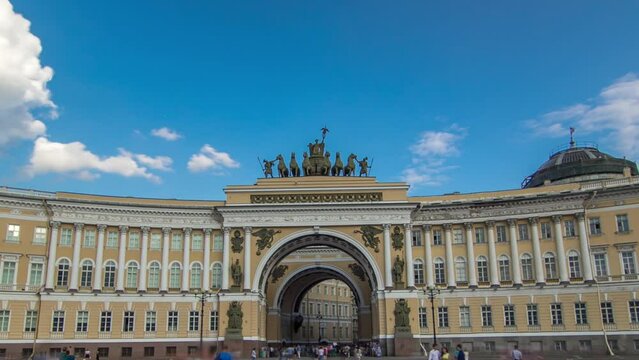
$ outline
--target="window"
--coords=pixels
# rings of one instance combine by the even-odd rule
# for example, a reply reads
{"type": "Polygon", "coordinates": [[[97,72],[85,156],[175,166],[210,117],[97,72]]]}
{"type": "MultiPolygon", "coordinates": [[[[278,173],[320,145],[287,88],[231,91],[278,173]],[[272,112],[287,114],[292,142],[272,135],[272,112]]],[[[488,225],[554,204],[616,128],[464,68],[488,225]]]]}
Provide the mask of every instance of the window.
{"type": "Polygon", "coordinates": [[[199,263],[195,263],[191,265],[190,278],[190,288],[194,289],[197,288],[201,288],[201,276],[202,268],[200,264],[199,263]]]}
{"type": "Polygon", "coordinates": [[[562,308],[560,303],[555,303],[551,304],[551,321],[552,325],[562,325],[563,321],[562,308]]]}
{"type": "Polygon", "coordinates": [[[156,289],[159,288],[160,274],[160,266],[158,262],[153,262],[149,265],[148,280],[148,287],[152,289],[156,289]]]}
{"type": "Polygon", "coordinates": [[[19,242],[20,230],[20,225],[9,224],[7,228],[7,232],[6,239],[7,242],[19,242]]]}
{"type": "Polygon", "coordinates": [[[574,220],[567,220],[564,222],[564,226],[565,236],[568,237],[575,237],[576,235],[575,224],[574,220]]]}
{"type": "Polygon", "coordinates": [[[463,229],[459,228],[455,228],[452,230],[453,236],[453,243],[456,244],[463,244],[464,242],[463,229]]]}
{"type": "Polygon", "coordinates": [[[507,326],[514,326],[516,325],[515,320],[515,310],[514,305],[510,304],[506,304],[505,306],[504,304],[504,325],[507,326]]]}
{"type": "Polygon", "coordinates": [[[500,281],[509,281],[511,280],[510,269],[510,262],[509,258],[505,255],[501,255],[498,260],[500,281]]]}
{"type": "Polygon", "coordinates": [[[596,276],[601,277],[607,277],[608,275],[607,257],[606,253],[593,253],[593,254],[596,276]]]}
{"type": "Polygon", "coordinates": [[[529,326],[537,326],[539,325],[538,314],[538,309],[537,304],[528,304],[527,307],[527,322],[529,326]]]}
{"type": "Polygon", "coordinates": [[[196,233],[192,235],[192,250],[198,250],[198,251],[203,249],[203,235],[200,233],[196,233]]]}
{"type": "Polygon", "coordinates": [[[34,233],[33,244],[36,244],[41,245],[46,243],[47,229],[46,227],[36,227],[34,233]]]}
{"type": "Polygon", "coordinates": [[[212,287],[215,288],[221,288],[222,284],[222,268],[221,264],[217,263],[212,265],[212,287]]]}
{"type": "Polygon", "coordinates": [[[58,264],[57,269],[57,280],[56,285],[62,287],[66,286],[68,285],[69,275],[70,264],[68,260],[66,259],[61,259],[58,264]]]}
{"type": "Polygon", "coordinates": [[[199,329],[199,319],[200,321],[199,315],[199,311],[190,311],[189,314],[189,331],[198,331],[199,329]]]}
{"type": "Polygon", "coordinates": [[[588,324],[586,303],[582,302],[578,302],[576,303],[575,304],[575,318],[576,324],[578,324],[583,325],[588,324]]]}
{"type": "Polygon", "coordinates": [[[140,247],[140,233],[136,231],[133,231],[129,233],[129,244],[128,248],[131,249],[139,249],[140,247]]]}
{"type": "Polygon", "coordinates": [[[445,278],[445,272],[444,263],[443,259],[439,258],[434,259],[435,278],[435,282],[438,284],[445,284],[446,279],[445,278]]]}
{"type": "Polygon", "coordinates": [[[492,315],[492,309],[490,305],[482,305],[481,308],[482,326],[487,327],[493,326],[492,315]]]}
{"type": "Polygon", "coordinates": [[[155,356],[154,347],[144,347],[144,357],[153,357],[155,356]]]}
{"type": "Polygon", "coordinates": [[[118,246],[118,233],[115,231],[109,231],[107,232],[107,236],[106,247],[109,248],[117,248],[118,246]]]}
{"type": "Polygon", "coordinates": [[[556,262],[555,257],[553,253],[547,252],[544,256],[544,263],[546,275],[547,280],[548,279],[557,279],[557,275],[556,262]]]}
{"type": "Polygon", "coordinates": [[[80,286],[86,288],[88,288],[92,286],[92,285],[93,263],[89,260],[85,260],[82,262],[81,269],[80,286]]]}
{"type": "Polygon", "coordinates": [[[168,312],[167,331],[177,331],[178,329],[178,312],[176,311],[170,311],[168,312]]]}
{"type": "Polygon", "coordinates": [[[582,352],[591,352],[592,350],[592,344],[591,340],[579,340],[579,350],[582,352]]]}
{"type": "Polygon", "coordinates": [[[96,246],[96,234],[95,230],[91,229],[85,229],[84,232],[84,237],[83,246],[86,248],[92,248],[96,246]]]}
{"type": "Polygon", "coordinates": [[[470,313],[470,308],[467,306],[460,306],[459,310],[460,322],[460,326],[463,327],[469,327],[471,326],[470,313]]]}
{"type": "Polygon", "coordinates": [[[123,324],[123,332],[130,332],[134,331],[134,319],[135,321],[134,312],[132,311],[124,311],[123,324]]]}
{"type": "Polygon", "coordinates": [[[495,352],[495,342],[493,341],[488,341],[484,342],[484,347],[485,351],[490,352],[495,352]]]}
{"type": "Polygon", "coordinates": [[[518,228],[519,240],[529,240],[528,224],[518,224],[518,228]]]}
{"type": "Polygon", "coordinates": [[[634,251],[623,251],[622,250],[621,255],[623,270],[623,274],[626,275],[637,274],[635,260],[634,251]]]}
{"type": "Polygon", "coordinates": [[[489,282],[488,262],[485,256],[479,256],[477,260],[478,281],[481,282],[489,282]]]}
{"type": "Polygon", "coordinates": [[[64,320],[65,312],[61,310],[57,310],[53,312],[52,325],[51,331],[59,333],[64,331],[64,320]]]}
{"type": "Polygon", "coordinates": [[[639,323],[639,300],[632,300],[628,302],[630,303],[629,304],[630,322],[634,324],[635,324],[639,323]]]}
{"type": "Polygon", "coordinates": [[[592,217],[594,218],[589,218],[589,224],[590,234],[593,235],[601,235],[602,233],[602,229],[599,217],[592,217]]]}
{"type": "Polygon", "coordinates": [[[9,328],[10,311],[8,310],[0,310],[0,332],[8,332],[9,328]]]}
{"type": "Polygon", "coordinates": [[[220,234],[215,234],[213,237],[213,251],[222,251],[223,249],[223,242],[222,235],[220,234]]]}
{"type": "Polygon", "coordinates": [[[550,222],[541,222],[541,238],[544,239],[550,239],[552,236],[552,227],[550,222]]]}
{"type": "Polygon", "coordinates": [[[24,332],[34,332],[36,331],[37,319],[37,311],[33,310],[27,310],[25,316],[25,321],[24,332]]]}
{"type": "Polygon", "coordinates": [[[424,266],[422,261],[420,260],[415,260],[414,265],[414,280],[415,284],[424,284],[424,266]]]}
{"type": "Polygon", "coordinates": [[[534,276],[532,260],[532,256],[530,254],[524,253],[520,258],[522,279],[526,281],[527,280],[533,280],[534,276]]]}
{"type": "Polygon", "coordinates": [[[110,260],[105,264],[104,271],[104,282],[103,284],[105,288],[113,288],[115,285],[116,269],[116,265],[114,261],[110,260]]]}
{"type": "Polygon", "coordinates": [[[42,279],[44,264],[40,262],[31,262],[30,265],[29,283],[28,285],[34,286],[38,286],[42,285],[42,279]]]}
{"type": "Polygon", "coordinates": [[[218,311],[211,311],[210,316],[210,331],[218,331],[219,323],[219,316],[218,311]]]}
{"type": "Polygon", "coordinates": [[[456,280],[460,282],[466,282],[467,280],[466,259],[462,257],[457,257],[455,260],[455,270],[456,280]]]}
{"type": "Polygon", "coordinates": [[[153,250],[161,250],[162,236],[160,233],[153,233],[151,234],[150,245],[150,249],[153,250]]]}
{"type": "Polygon", "coordinates": [[[568,252],[568,259],[570,275],[571,278],[581,278],[580,263],[579,254],[574,250],[572,250],[568,252]]]}
{"type": "Polygon", "coordinates": [[[182,234],[180,233],[174,232],[173,234],[172,232],[171,245],[171,250],[181,250],[183,246],[182,241],[183,241],[182,234]]]}
{"type": "Polygon", "coordinates": [[[427,311],[425,307],[419,307],[418,313],[419,317],[419,324],[420,328],[427,328],[428,326],[428,324],[427,311]]]}
{"type": "Polygon", "coordinates": [[[507,240],[506,227],[503,225],[497,225],[496,228],[496,241],[499,242],[507,242],[507,240]]]}
{"type": "Polygon", "coordinates": [[[415,246],[421,246],[422,244],[422,235],[421,230],[418,230],[414,229],[412,233],[412,245],[415,246]]]}
{"type": "Polygon", "coordinates": [[[112,312],[110,311],[103,311],[101,312],[100,321],[100,332],[109,332],[111,331],[112,317],[112,312]]]}
{"type": "Polygon", "coordinates": [[[482,227],[477,227],[479,228],[475,228],[475,239],[476,243],[485,243],[486,241],[484,230],[484,228],[482,227]]]}
{"type": "Polygon", "coordinates": [[[560,341],[554,341],[554,347],[555,351],[566,351],[567,349],[566,341],[562,340],[558,340],[560,341]]]}
{"type": "Polygon", "coordinates": [[[61,231],[59,243],[60,246],[71,246],[72,242],[72,229],[70,228],[62,228],[61,231]]]}
{"type": "Polygon", "coordinates": [[[126,272],[126,288],[130,288],[132,289],[137,288],[138,278],[138,264],[135,262],[130,262],[127,267],[126,272]]]}
{"type": "Polygon", "coordinates": [[[605,301],[607,302],[601,302],[601,312],[602,320],[604,324],[613,324],[614,322],[614,318],[612,304],[613,303],[605,301]]]}
{"type": "Polygon", "coordinates": [[[156,312],[154,311],[148,311],[146,312],[145,323],[145,331],[148,332],[156,332],[157,316],[156,312]]]}
{"type": "Polygon", "coordinates": [[[177,347],[175,346],[167,346],[166,349],[166,356],[176,356],[177,354],[177,347]]]}
{"type": "Polygon", "coordinates": [[[3,260],[2,263],[0,282],[0,284],[5,285],[12,285],[15,283],[16,267],[16,261],[8,260],[3,260]]]}
{"type": "Polygon", "coordinates": [[[169,288],[174,289],[178,289],[180,288],[181,268],[179,263],[173,263],[171,266],[169,276],[169,288]]]}
{"type": "Polygon", "coordinates": [[[334,304],[333,303],[332,307],[331,311],[332,310],[331,314],[334,318],[336,315],[336,305],[334,304]]]}
{"type": "Polygon", "coordinates": [[[442,231],[440,230],[433,230],[433,245],[442,245],[442,231]]]}
{"type": "Polygon", "coordinates": [[[121,350],[121,357],[132,357],[132,347],[122,347],[121,350]]]}
{"type": "Polygon", "coordinates": [[[447,327],[449,326],[448,309],[447,307],[438,307],[438,319],[439,327],[447,327]]]}
{"type": "Polygon", "coordinates": [[[617,215],[616,218],[617,228],[617,232],[621,233],[625,233],[630,231],[629,227],[628,218],[626,214],[621,214],[623,215],[617,215]]]}

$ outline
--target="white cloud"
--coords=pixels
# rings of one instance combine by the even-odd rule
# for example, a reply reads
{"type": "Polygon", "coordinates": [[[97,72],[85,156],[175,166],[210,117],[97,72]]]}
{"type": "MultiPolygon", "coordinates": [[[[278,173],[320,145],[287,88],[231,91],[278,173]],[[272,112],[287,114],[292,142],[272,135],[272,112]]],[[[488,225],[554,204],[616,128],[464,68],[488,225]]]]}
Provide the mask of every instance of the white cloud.
{"type": "Polygon", "coordinates": [[[156,129],[152,129],[151,131],[151,135],[164,139],[168,141],[175,141],[181,138],[183,136],[182,135],[173,130],[166,127],[161,127],[163,128],[156,129]]]}
{"type": "Polygon", "coordinates": [[[414,187],[425,186],[438,186],[445,182],[449,177],[445,174],[450,170],[457,167],[453,165],[447,165],[447,159],[460,155],[459,143],[467,134],[466,129],[454,124],[444,131],[426,131],[422,133],[416,143],[411,146],[410,150],[412,154],[411,165],[405,168],[402,173],[402,179],[414,187]]]}
{"type": "Polygon", "coordinates": [[[536,136],[555,137],[567,137],[569,127],[575,127],[578,135],[583,134],[594,136],[601,142],[615,149],[622,155],[633,157],[639,156],[639,78],[634,74],[627,74],[602,90],[595,99],[584,104],[578,104],[544,114],[538,119],[530,120],[524,123],[536,136]]]}
{"type": "Polygon", "coordinates": [[[197,154],[193,154],[188,162],[187,167],[191,172],[201,172],[209,169],[218,170],[225,168],[237,168],[241,165],[237,161],[233,160],[228,153],[219,151],[206,143],[197,154]]]}
{"type": "Polygon", "coordinates": [[[82,180],[92,180],[100,177],[101,173],[115,174],[127,177],[141,177],[156,183],[161,181],[157,175],[149,172],[146,166],[166,171],[173,160],[163,157],[154,158],[143,154],[134,154],[121,149],[118,155],[105,157],[101,157],[86,149],[85,145],[79,142],[63,143],[50,141],[44,137],[40,137],[35,140],[33,152],[29,163],[24,169],[27,175],[31,177],[41,174],[50,173],[66,174],[82,180]]]}
{"type": "Polygon", "coordinates": [[[53,78],[53,71],[50,67],[41,65],[39,57],[42,50],[40,40],[30,32],[30,22],[15,12],[8,0],[0,0],[0,130],[0,147],[20,139],[33,139],[46,133],[46,125],[40,120],[35,118],[32,111],[39,108],[49,108],[51,118],[56,116],[55,110],[56,106],[51,99],[51,95],[46,83],[53,78]]]}

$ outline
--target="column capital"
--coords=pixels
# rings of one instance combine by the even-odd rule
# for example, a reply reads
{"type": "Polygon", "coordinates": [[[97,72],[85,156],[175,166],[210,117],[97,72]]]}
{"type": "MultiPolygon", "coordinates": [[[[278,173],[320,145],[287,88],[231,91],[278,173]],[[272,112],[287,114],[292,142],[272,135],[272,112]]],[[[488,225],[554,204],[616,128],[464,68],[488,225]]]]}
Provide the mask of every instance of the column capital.
{"type": "Polygon", "coordinates": [[[81,231],[83,229],[84,225],[83,223],[74,223],[74,229],[77,231],[81,231]]]}
{"type": "Polygon", "coordinates": [[[406,224],[404,224],[405,231],[406,230],[412,230],[412,224],[408,223],[406,224]]]}
{"type": "Polygon", "coordinates": [[[203,230],[205,235],[211,235],[211,234],[213,230],[212,228],[204,228],[203,230]]]}
{"type": "Polygon", "coordinates": [[[223,231],[225,234],[229,234],[231,230],[231,228],[229,227],[223,227],[223,231]]]}
{"type": "Polygon", "coordinates": [[[185,227],[184,229],[183,227],[183,233],[184,231],[185,235],[189,236],[191,234],[192,230],[193,229],[189,227],[185,227]]]}
{"type": "Polygon", "coordinates": [[[170,233],[172,229],[169,227],[165,227],[161,229],[163,230],[162,231],[164,235],[166,235],[170,234],[170,233]]]}
{"type": "Polygon", "coordinates": [[[452,226],[452,224],[448,223],[446,224],[444,224],[442,225],[445,230],[447,231],[451,230],[452,226]]]}
{"type": "Polygon", "coordinates": [[[509,225],[510,226],[516,226],[517,222],[517,219],[510,218],[512,219],[508,219],[507,222],[509,225]]]}
{"type": "Polygon", "coordinates": [[[246,226],[243,228],[246,236],[246,234],[251,234],[252,232],[252,228],[250,226],[246,226]]]}
{"type": "Polygon", "coordinates": [[[533,225],[538,223],[538,217],[530,217],[532,218],[528,218],[528,220],[529,224],[533,225]]]}
{"type": "Polygon", "coordinates": [[[390,230],[391,224],[382,224],[384,230],[390,230]]]}
{"type": "Polygon", "coordinates": [[[129,226],[125,225],[120,225],[119,228],[120,232],[127,232],[129,228],[129,226]]]}
{"type": "Polygon", "coordinates": [[[488,228],[490,228],[494,227],[495,223],[495,221],[486,221],[485,223],[488,228]]]}
{"type": "Polygon", "coordinates": [[[141,230],[144,235],[145,235],[149,233],[151,228],[147,226],[143,226],[142,228],[141,226],[141,230]]]}
{"type": "Polygon", "coordinates": [[[551,217],[553,218],[552,219],[554,223],[560,223],[561,221],[561,215],[555,215],[551,217]]]}
{"type": "Polygon", "coordinates": [[[469,222],[465,222],[467,223],[464,223],[464,227],[468,230],[472,230],[473,226],[473,224],[469,222]]]}
{"type": "Polygon", "coordinates": [[[585,213],[583,212],[578,212],[580,213],[576,213],[575,216],[578,220],[584,220],[585,218],[585,213]]]}
{"type": "Polygon", "coordinates": [[[53,229],[58,229],[60,227],[61,223],[62,222],[56,221],[52,221],[51,220],[50,225],[53,229]]]}
{"type": "Polygon", "coordinates": [[[422,227],[424,227],[424,230],[429,232],[430,230],[431,232],[432,225],[428,224],[426,224],[422,227]]]}

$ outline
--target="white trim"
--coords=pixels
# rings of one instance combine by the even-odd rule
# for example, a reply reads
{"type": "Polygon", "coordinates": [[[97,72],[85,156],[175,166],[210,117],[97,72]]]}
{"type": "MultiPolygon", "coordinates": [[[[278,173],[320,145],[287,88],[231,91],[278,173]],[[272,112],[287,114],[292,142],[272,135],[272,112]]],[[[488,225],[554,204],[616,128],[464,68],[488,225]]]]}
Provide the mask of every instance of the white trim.
{"type": "MultiPolygon", "coordinates": [[[[486,333],[482,332],[466,333],[449,333],[443,334],[437,333],[438,337],[445,338],[481,338],[483,337],[492,338],[505,337],[503,338],[526,337],[557,337],[558,335],[565,336],[601,336],[602,332],[600,331],[553,331],[548,332],[494,332],[486,333]]],[[[609,335],[629,335],[636,334],[636,330],[629,330],[625,331],[605,331],[609,335]]],[[[414,334],[413,338],[432,339],[432,334],[414,334]]]]}
{"type": "MultiPolygon", "coordinates": [[[[224,189],[225,193],[253,193],[262,192],[266,193],[270,192],[279,193],[296,192],[319,191],[327,193],[334,192],[347,191],[354,192],[352,191],[371,190],[408,190],[410,185],[380,186],[359,186],[337,187],[306,187],[302,186],[294,187],[271,188],[261,189],[253,187],[247,188],[234,188],[230,189],[228,188],[224,189]]],[[[370,202],[350,202],[347,204],[370,204],[370,202]]],[[[323,204],[345,204],[336,202],[334,203],[320,203],[323,204]]],[[[392,203],[406,203],[399,201],[392,201],[392,203]]],[[[314,203],[302,203],[305,204],[316,204],[314,203]]],[[[232,204],[224,206],[234,206],[232,204]]],[[[267,205],[275,205],[273,204],[264,204],[267,205]]],[[[242,206],[246,204],[238,204],[242,206]]],[[[259,206],[263,204],[255,204],[259,206]]]]}

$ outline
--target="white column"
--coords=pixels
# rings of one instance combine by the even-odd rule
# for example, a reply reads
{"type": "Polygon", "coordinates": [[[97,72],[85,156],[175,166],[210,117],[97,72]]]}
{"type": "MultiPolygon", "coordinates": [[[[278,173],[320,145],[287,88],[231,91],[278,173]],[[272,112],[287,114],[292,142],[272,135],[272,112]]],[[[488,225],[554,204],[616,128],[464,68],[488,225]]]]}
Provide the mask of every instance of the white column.
{"type": "Polygon", "coordinates": [[[570,280],[568,275],[566,254],[564,245],[562,228],[561,217],[558,215],[553,217],[555,238],[557,250],[557,263],[559,270],[560,284],[569,284],[570,280]]]}
{"type": "Polygon", "coordinates": [[[579,228],[579,234],[580,248],[583,267],[583,278],[586,283],[594,282],[592,267],[592,263],[589,245],[588,244],[585,219],[585,213],[578,213],[576,216],[578,220],[579,228]]]}
{"type": "Polygon", "coordinates": [[[97,225],[98,232],[97,247],[96,251],[95,268],[93,283],[93,292],[101,292],[102,288],[103,281],[102,276],[103,266],[105,231],[107,226],[103,224],[97,225]]]}
{"type": "Polygon", "coordinates": [[[209,291],[211,286],[210,279],[210,274],[211,270],[210,268],[211,260],[210,262],[211,242],[211,237],[212,229],[208,228],[204,230],[204,265],[201,291],[204,292],[209,291]]]}
{"type": "Polygon", "coordinates": [[[407,288],[411,289],[415,288],[415,284],[414,267],[412,249],[412,231],[411,224],[404,224],[405,232],[405,250],[406,248],[405,254],[406,258],[405,263],[406,261],[407,277],[407,288]]]}
{"type": "Polygon", "coordinates": [[[183,252],[183,264],[182,281],[181,292],[185,293],[189,292],[190,286],[190,275],[189,277],[190,271],[190,244],[191,234],[192,228],[183,228],[184,235],[183,252]]]}
{"type": "MultiPolygon", "coordinates": [[[[230,233],[231,229],[227,227],[223,227],[223,251],[222,274],[222,290],[229,290],[229,283],[230,277],[229,279],[230,265],[230,233]]],[[[246,248],[243,250],[246,251],[246,248]]]]}
{"type": "Polygon", "coordinates": [[[161,275],[160,292],[164,293],[168,292],[169,262],[169,239],[171,228],[163,228],[162,230],[163,234],[162,255],[161,275]]]}
{"type": "Polygon", "coordinates": [[[383,229],[384,251],[384,257],[385,279],[385,287],[388,289],[393,287],[394,285],[392,273],[391,256],[391,249],[390,228],[390,224],[383,224],[383,229]]]}
{"type": "Polygon", "coordinates": [[[434,274],[433,265],[432,252],[431,243],[432,245],[431,225],[425,225],[424,228],[425,253],[425,259],[426,277],[427,287],[435,287],[434,280],[434,274]]]}
{"type": "Polygon", "coordinates": [[[147,278],[148,256],[148,244],[150,228],[148,227],[141,227],[142,235],[142,239],[140,265],[139,277],[138,286],[138,292],[142,293],[147,291],[147,278]]]}
{"type": "MultiPolygon", "coordinates": [[[[251,271],[252,273],[251,264],[251,235],[252,229],[249,227],[244,227],[244,252],[244,267],[243,265],[244,272],[243,276],[244,280],[244,291],[251,291],[251,271]]],[[[228,279],[229,265],[231,264],[227,264],[226,268],[227,272],[227,277],[228,279]]],[[[232,250],[228,247],[224,249],[225,252],[229,252],[232,250]]]]}
{"type": "Polygon", "coordinates": [[[545,284],[545,278],[543,262],[543,255],[541,251],[539,235],[538,222],[538,218],[534,217],[528,220],[531,227],[532,242],[533,248],[533,253],[535,269],[536,285],[541,286],[545,284]]]}
{"type": "Polygon", "coordinates": [[[120,237],[118,253],[118,264],[117,273],[116,292],[124,292],[124,284],[126,264],[125,265],[126,259],[126,241],[128,226],[122,224],[119,228],[120,233],[120,237]]]}
{"type": "Polygon", "coordinates": [[[445,234],[445,245],[446,267],[448,284],[448,288],[451,289],[456,288],[455,270],[455,266],[452,246],[452,241],[451,224],[444,224],[445,234]]]}
{"type": "Polygon", "coordinates": [[[78,291],[78,287],[80,272],[80,255],[82,236],[82,231],[84,224],[76,223],[74,226],[74,238],[73,255],[71,269],[71,275],[70,284],[68,289],[70,292],[74,292],[78,291]]]}
{"type": "Polygon", "coordinates": [[[522,284],[521,269],[519,257],[519,253],[517,239],[517,221],[514,219],[510,219],[508,220],[510,235],[511,256],[511,260],[513,275],[513,286],[521,286],[522,284]]]}
{"type": "Polygon", "coordinates": [[[499,287],[500,285],[497,260],[495,241],[495,235],[494,222],[490,221],[486,223],[487,227],[488,237],[489,259],[489,268],[491,287],[499,287]]]}
{"type": "Polygon", "coordinates": [[[49,242],[49,247],[47,263],[47,272],[45,284],[45,290],[55,290],[55,276],[56,264],[57,256],[56,258],[58,239],[58,233],[60,225],[60,222],[52,221],[50,225],[51,230],[49,242]]]}
{"type": "Polygon", "coordinates": [[[474,252],[473,232],[473,228],[472,223],[465,223],[466,237],[467,258],[468,264],[468,270],[469,288],[475,288],[478,286],[476,270],[476,264],[474,252]]]}

